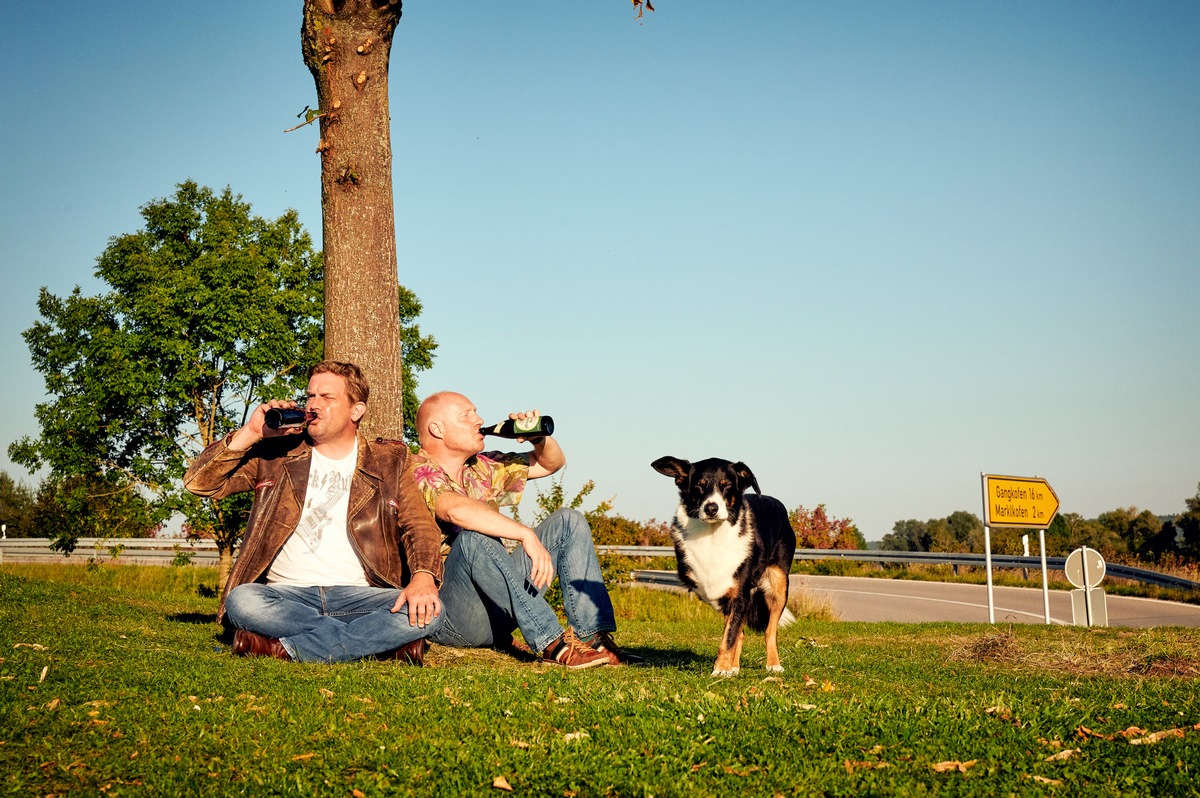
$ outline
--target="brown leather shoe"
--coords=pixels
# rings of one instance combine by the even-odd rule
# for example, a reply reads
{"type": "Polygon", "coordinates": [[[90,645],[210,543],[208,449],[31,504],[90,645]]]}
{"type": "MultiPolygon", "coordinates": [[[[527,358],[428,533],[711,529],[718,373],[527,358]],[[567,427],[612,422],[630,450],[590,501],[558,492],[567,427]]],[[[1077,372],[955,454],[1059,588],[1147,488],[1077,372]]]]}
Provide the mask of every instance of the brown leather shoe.
{"type": "Polygon", "coordinates": [[[542,654],[543,663],[560,665],[570,669],[582,669],[608,665],[610,661],[608,655],[596,650],[581,642],[572,629],[568,628],[562,635],[550,644],[542,654]]]}
{"type": "Polygon", "coordinates": [[[591,647],[607,656],[611,665],[627,665],[636,666],[645,664],[645,658],[623,649],[615,644],[609,632],[599,632],[588,642],[591,647]]]}
{"type": "Polygon", "coordinates": [[[423,638],[411,642],[391,651],[379,654],[376,658],[380,660],[395,660],[419,667],[423,667],[425,652],[429,645],[428,640],[423,638]]]}
{"type": "Polygon", "coordinates": [[[252,656],[265,656],[290,661],[291,657],[278,639],[259,634],[245,629],[236,629],[232,646],[232,655],[241,657],[252,656]]]}

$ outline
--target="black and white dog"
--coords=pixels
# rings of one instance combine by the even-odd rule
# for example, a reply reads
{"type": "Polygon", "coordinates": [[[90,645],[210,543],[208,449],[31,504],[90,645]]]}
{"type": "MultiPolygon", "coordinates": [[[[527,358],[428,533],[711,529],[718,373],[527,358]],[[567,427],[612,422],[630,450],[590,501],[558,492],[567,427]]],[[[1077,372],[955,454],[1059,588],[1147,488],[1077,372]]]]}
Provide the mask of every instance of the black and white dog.
{"type": "Polygon", "coordinates": [[[749,486],[761,495],[756,479],[747,465],[714,458],[693,463],[673,457],[661,457],[651,464],[655,470],[674,479],[681,499],[671,528],[680,579],[694,594],[725,615],[726,623],[712,675],[729,676],[738,673],[745,625],[765,633],[767,671],[783,671],[778,654],[777,629],[796,620],[787,608],[788,576],[797,542],[783,504],[770,496],[742,494],[749,486]]]}

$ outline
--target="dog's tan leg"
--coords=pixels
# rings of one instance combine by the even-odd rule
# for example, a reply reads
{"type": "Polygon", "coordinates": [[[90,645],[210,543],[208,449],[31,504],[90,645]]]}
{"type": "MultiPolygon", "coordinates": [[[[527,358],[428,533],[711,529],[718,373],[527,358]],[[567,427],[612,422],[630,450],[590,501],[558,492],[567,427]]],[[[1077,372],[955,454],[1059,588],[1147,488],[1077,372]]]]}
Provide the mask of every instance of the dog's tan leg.
{"type": "Polygon", "coordinates": [[[732,676],[739,672],[740,653],[742,637],[740,628],[732,645],[727,644],[730,638],[734,621],[734,614],[726,615],[726,622],[712,676],[732,676]]]}
{"type": "Polygon", "coordinates": [[[779,659],[777,637],[781,617],[786,607],[787,585],[788,576],[780,568],[772,566],[766,569],[764,575],[769,588],[764,593],[769,615],[765,635],[766,659],[766,670],[781,673],[784,669],[779,659]]]}

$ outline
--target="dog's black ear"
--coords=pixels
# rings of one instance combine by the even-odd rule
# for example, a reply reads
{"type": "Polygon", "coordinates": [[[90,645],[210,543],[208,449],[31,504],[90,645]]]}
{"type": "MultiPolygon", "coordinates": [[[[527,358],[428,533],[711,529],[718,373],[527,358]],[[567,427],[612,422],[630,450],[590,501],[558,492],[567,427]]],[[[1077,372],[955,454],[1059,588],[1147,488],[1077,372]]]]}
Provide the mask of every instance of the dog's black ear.
{"type": "Polygon", "coordinates": [[[750,487],[753,487],[756,493],[761,494],[761,490],[754,475],[748,466],[741,462],[737,462],[733,467],[734,471],[738,478],[738,487],[740,491],[744,491],[750,487]]]}
{"type": "Polygon", "coordinates": [[[670,456],[666,456],[657,459],[650,464],[657,471],[674,479],[677,485],[681,486],[685,482],[690,471],[691,465],[689,461],[670,456]]]}

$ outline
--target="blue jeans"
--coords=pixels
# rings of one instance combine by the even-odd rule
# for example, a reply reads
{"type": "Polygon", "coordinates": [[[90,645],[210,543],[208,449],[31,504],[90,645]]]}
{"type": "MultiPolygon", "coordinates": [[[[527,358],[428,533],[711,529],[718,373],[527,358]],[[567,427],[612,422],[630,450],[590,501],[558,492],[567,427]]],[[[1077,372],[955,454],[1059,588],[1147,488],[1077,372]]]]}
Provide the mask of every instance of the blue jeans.
{"type": "Polygon", "coordinates": [[[409,625],[406,603],[397,614],[390,611],[400,593],[397,589],[354,586],[304,587],[248,583],[232,588],[226,599],[226,615],[236,627],[279,639],[294,660],[304,662],[335,662],[356,660],[391,651],[417,639],[429,636],[441,626],[444,613],[422,628],[409,625]]]}
{"type": "MultiPolygon", "coordinates": [[[[556,614],[544,598],[545,589],[538,590],[528,581],[533,562],[519,545],[510,555],[500,540],[471,531],[462,531],[455,539],[445,564],[443,582],[439,594],[443,603],[445,623],[430,636],[434,642],[455,647],[481,647],[507,643],[512,630],[519,627],[528,646],[540,652],[564,632],[556,614]]],[[[534,530],[551,556],[561,587],[567,620],[580,637],[588,637],[599,631],[616,631],[613,608],[605,587],[590,529],[582,513],[565,508],[552,514],[534,530]]]]}

